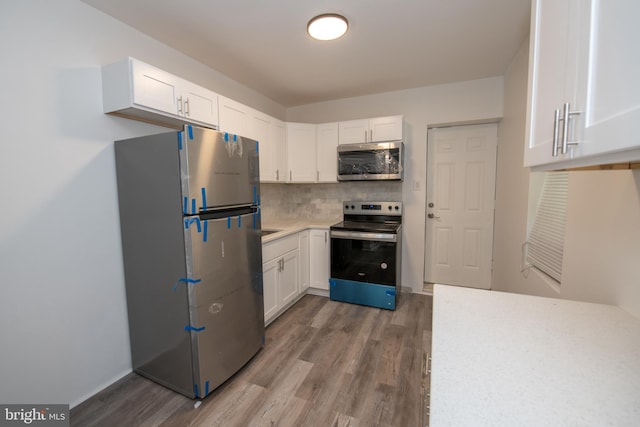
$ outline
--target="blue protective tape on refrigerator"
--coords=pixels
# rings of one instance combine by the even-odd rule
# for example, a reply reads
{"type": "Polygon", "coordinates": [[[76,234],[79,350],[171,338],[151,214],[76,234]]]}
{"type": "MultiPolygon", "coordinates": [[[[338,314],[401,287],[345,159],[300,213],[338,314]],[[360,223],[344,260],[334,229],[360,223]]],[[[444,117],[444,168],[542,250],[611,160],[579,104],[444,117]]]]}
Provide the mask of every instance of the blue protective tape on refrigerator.
{"type": "Polygon", "coordinates": [[[207,396],[209,393],[209,381],[207,381],[209,380],[205,381],[205,391],[204,396],[207,396]]]}
{"type": "Polygon", "coordinates": [[[231,227],[231,217],[227,217],[227,228],[230,229],[231,227]]]}
{"type": "Polygon", "coordinates": [[[256,229],[257,221],[256,213],[254,212],[252,216],[253,226],[254,231],[256,229]]]}
{"type": "Polygon", "coordinates": [[[191,325],[184,326],[184,328],[185,331],[190,331],[199,332],[203,331],[207,328],[203,326],[199,328],[191,326],[191,325]]]}
{"type": "Polygon", "coordinates": [[[198,384],[194,383],[194,391],[195,397],[200,397],[199,394],[198,388],[198,384]]]}
{"type": "Polygon", "coordinates": [[[183,199],[183,214],[187,214],[188,204],[188,197],[185,196],[183,199]]]}
{"type": "Polygon", "coordinates": [[[237,218],[237,222],[238,228],[241,228],[241,216],[238,216],[237,218]]]}
{"type": "Polygon", "coordinates": [[[201,189],[202,201],[202,208],[206,210],[207,206],[206,199],[206,190],[203,186],[201,189]]]}
{"type": "Polygon", "coordinates": [[[237,136],[235,133],[233,136],[233,142],[237,142],[237,136]]]}
{"type": "Polygon", "coordinates": [[[253,189],[254,205],[258,205],[257,187],[254,184],[253,189]]]}
{"type": "Polygon", "coordinates": [[[179,150],[182,150],[183,144],[183,133],[184,132],[180,131],[178,133],[178,142],[179,150]]]}
{"type": "Polygon", "coordinates": [[[193,130],[192,126],[191,125],[187,125],[188,135],[189,139],[192,140],[194,139],[193,130]]]}
{"type": "Polygon", "coordinates": [[[256,154],[259,154],[259,143],[260,142],[256,141],[256,149],[255,147],[256,151],[256,154]]]}
{"type": "Polygon", "coordinates": [[[192,200],[191,206],[192,214],[196,214],[197,212],[196,204],[196,200],[194,197],[192,200]]]}
{"type": "Polygon", "coordinates": [[[191,224],[195,222],[197,227],[198,232],[199,232],[203,231],[201,229],[200,219],[196,217],[197,218],[191,218],[185,219],[185,229],[188,229],[190,225],[191,224]]]}
{"type": "Polygon", "coordinates": [[[204,221],[203,224],[203,242],[207,242],[208,234],[208,221],[204,221]]]}
{"type": "Polygon", "coordinates": [[[229,140],[229,135],[226,131],[224,134],[224,138],[225,142],[228,142],[229,140]]]}
{"type": "Polygon", "coordinates": [[[175,292],[180,283],[192,284],[196,284],[201,282],[203,280],[201,279],[181,278],[177,280],[173,287],[173,291],[175,292]]]}

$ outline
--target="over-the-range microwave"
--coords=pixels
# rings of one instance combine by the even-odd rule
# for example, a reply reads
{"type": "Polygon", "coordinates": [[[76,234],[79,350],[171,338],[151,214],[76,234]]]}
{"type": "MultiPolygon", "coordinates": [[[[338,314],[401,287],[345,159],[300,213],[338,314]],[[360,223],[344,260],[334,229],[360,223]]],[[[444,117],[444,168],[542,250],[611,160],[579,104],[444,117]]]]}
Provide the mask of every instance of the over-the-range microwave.
{"type": "Polygon", "coordinates": [[[403,181],[403,168],[404,146],[403,141],[391,141],[390,142],[368,143],[339,145],[337,149],[337,166],[338,172],[337,177],[338,181],[388,180],[403,181]]]}

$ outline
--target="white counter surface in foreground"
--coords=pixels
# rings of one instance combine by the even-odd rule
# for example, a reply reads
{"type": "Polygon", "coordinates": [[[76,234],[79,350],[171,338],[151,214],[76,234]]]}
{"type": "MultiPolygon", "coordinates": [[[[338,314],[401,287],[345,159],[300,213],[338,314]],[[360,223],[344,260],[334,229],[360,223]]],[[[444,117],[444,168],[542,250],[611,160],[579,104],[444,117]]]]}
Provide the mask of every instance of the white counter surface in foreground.
{"type": "Polygon", "coordinates": [[[640,321],[618,307],[448,286],[436,285],[434,291],[430,426],[640,426],[640,321]]]}

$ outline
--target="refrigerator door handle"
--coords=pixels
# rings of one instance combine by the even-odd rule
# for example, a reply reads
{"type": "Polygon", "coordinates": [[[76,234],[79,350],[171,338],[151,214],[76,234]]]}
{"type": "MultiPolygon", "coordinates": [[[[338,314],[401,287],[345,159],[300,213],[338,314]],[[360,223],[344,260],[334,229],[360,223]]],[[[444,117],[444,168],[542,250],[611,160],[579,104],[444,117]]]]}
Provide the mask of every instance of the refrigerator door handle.
{"type": "Polygon", "coordinates": [[[238,216],[248,214],[257,213],[258,207],[254,205],[237,205],[233,206],[228,206],[221,208],[211,208],[206,211],[199,212],[199,216],[201,220],[206,220],[219,219],[234,216],[238,216]]]}

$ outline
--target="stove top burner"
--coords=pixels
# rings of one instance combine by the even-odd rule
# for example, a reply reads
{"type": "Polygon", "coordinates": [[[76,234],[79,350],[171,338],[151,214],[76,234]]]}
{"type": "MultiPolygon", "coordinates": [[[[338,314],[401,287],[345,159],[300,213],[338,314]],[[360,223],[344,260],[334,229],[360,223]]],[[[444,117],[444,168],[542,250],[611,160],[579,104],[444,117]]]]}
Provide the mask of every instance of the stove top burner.
{"type": "Polygon", "coordinates": [[[397,234],[401,228],[402,218],[402,202],[386,202],[350,201],[343,203],[343,221],[330,227],[331,230],[340,230],[347,231],[397,234]]]}

